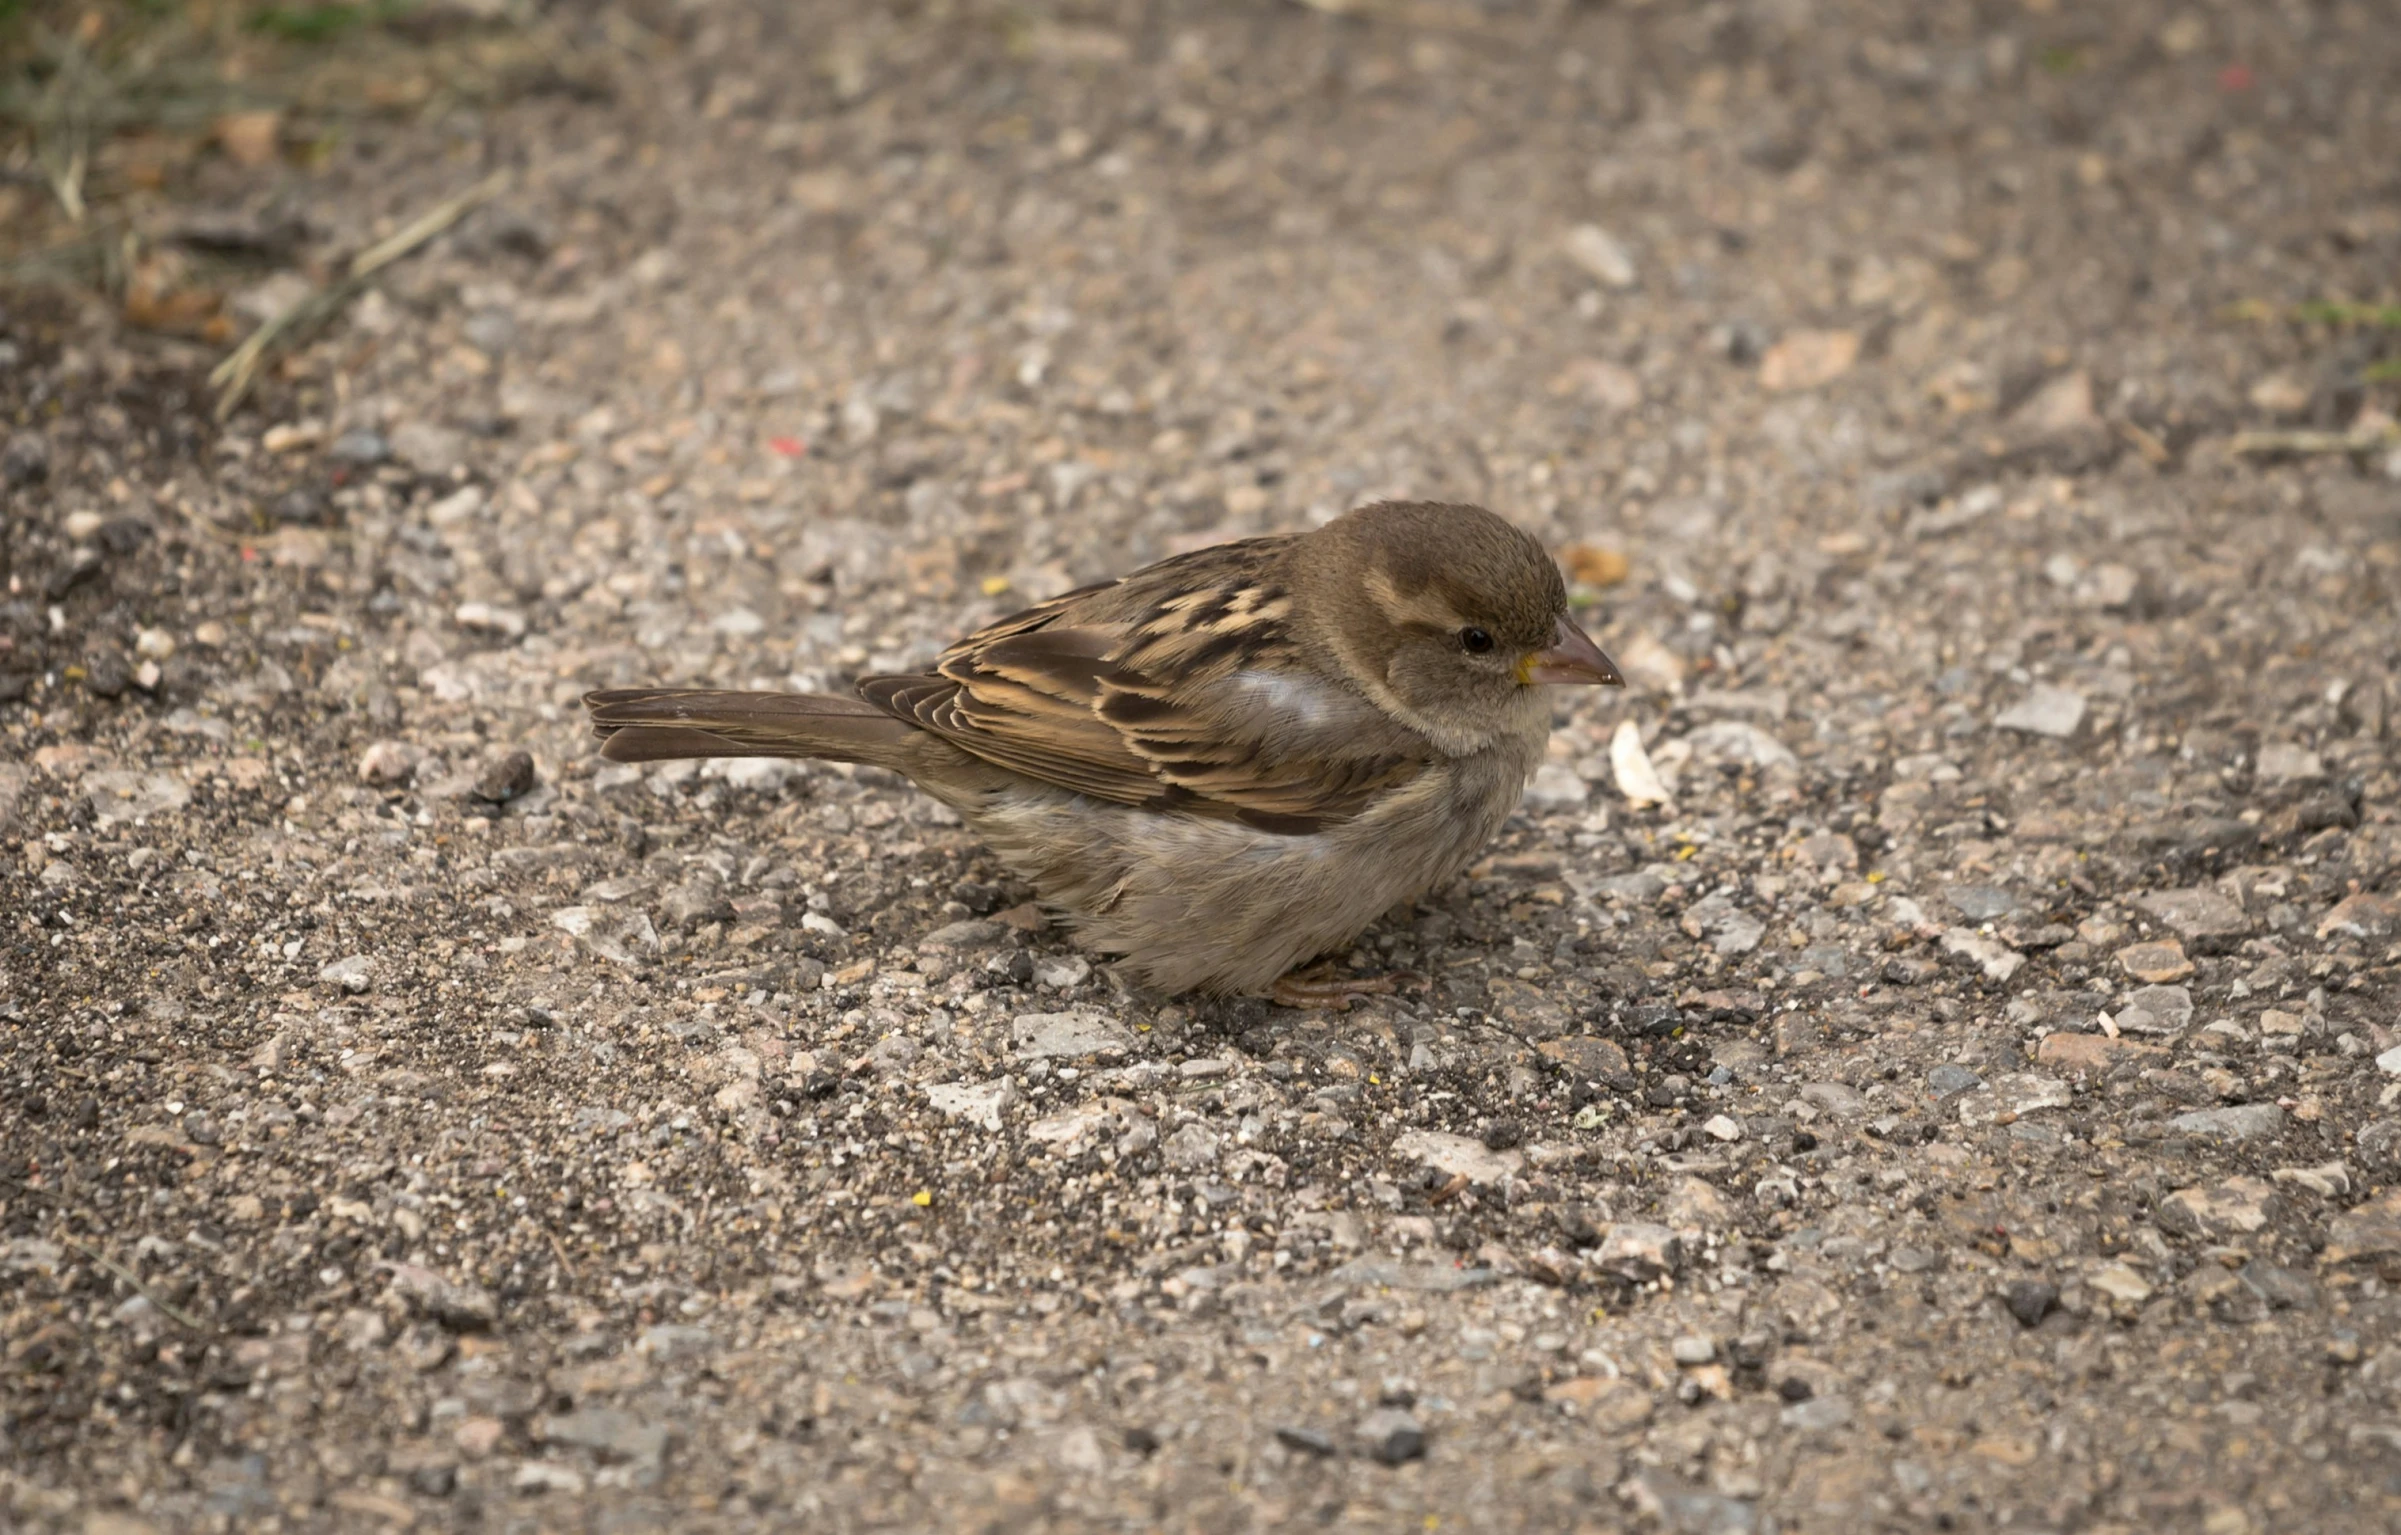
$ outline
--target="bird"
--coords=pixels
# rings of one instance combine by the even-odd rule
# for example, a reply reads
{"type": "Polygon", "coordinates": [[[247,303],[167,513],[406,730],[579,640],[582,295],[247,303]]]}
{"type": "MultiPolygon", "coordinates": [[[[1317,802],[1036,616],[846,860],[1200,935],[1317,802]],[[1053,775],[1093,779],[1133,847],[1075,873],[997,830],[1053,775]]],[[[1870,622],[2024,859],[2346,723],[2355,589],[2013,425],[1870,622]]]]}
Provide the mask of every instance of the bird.
{"type": "Polygon", "coordinates": [[[1550,685],[1624,685],[1620,670],[1571,617],[1561,572],[1535,537],[1474,505],[1388,501],[1364,505],[1308,531],[1249,537],[1199,548],[1048,600],[980,629],[943,651],[928,671],[862,677],[851,695],[636,687],[593,691],[583,700],[608,761],[768,755],[867,764],[901,773],[956,813],[1082,944],[1163,993],[1346,1005],[1364,982],[1311,980],[1298,969],[1350,944],[1384,912],[1449,883],[1504,824],[1543,757],[1551,725],[1550,685]]]}

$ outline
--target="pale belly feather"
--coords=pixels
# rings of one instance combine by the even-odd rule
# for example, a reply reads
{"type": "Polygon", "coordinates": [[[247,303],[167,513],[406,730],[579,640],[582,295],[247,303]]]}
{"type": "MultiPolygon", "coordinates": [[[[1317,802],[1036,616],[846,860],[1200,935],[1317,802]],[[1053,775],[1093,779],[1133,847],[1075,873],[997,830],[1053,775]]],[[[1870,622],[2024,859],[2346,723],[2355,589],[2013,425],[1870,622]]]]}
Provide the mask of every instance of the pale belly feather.
{"type": "Polygon", "coordinates": [[[1053,789],[1017,785],[955,805],[995,852],[1069,919],[1086,946],[1123,957],[1150,983],[1170,992],[1249,993],[1262,991],[1293,967],[1351,942],[1387,909],[1447,882],[1465,868],[1514,808],[1542,744],[1531,732],[1497,749],[1445,762],[1355,820],[1306,835],[1277,835],[1224,819],[1164,814],[1102,803],[1053,789]]]}

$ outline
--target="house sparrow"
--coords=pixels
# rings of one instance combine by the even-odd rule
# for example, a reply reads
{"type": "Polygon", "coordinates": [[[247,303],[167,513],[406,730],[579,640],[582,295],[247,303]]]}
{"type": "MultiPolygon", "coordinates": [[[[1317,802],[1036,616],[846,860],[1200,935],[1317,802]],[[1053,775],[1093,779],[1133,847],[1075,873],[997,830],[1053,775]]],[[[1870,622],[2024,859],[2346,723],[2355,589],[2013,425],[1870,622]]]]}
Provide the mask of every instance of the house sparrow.
{"type": "Polygon", "coordinates": [[[1481,507],[1383,502],[1357,509],[1312,532],[1249,538],[1183,554],[1006,617],[949,648],[929,673],[866,677],[852,696],[697,690],[601,690],[584,699],[609,760],[782,755],[872,764],[902,773],[952,808],[1099,953],[1123,956],[1144,979],[1169,993],[1259,994],[1298,965],[1346,945],[1383,912],[1455,877],[1502,824],[1543,755],[1551,718],[1544,683],[1623,684],[1617,668],[1569,617],[1562,575],[1536,540],[1481,507]]]}

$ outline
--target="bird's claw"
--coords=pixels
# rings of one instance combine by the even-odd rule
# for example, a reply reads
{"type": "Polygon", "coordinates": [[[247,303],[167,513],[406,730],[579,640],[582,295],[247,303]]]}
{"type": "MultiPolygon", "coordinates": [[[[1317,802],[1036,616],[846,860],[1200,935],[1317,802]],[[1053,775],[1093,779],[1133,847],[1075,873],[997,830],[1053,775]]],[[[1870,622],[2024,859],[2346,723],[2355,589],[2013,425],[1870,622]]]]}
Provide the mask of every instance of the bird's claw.
{"type": "Polygon", "coordinates": [[[1355,1002],[1399,993],[1404,983],[1423,985],[1423,979],[1408,971],[1365,976],[1332,973],[1331,967],[1320,967],[1316,972],[1296,971],[1277,980],[1269,999],[1278,1006],[1302,1010],[1326,1008],[1345,1012],[1355,1002]]]}

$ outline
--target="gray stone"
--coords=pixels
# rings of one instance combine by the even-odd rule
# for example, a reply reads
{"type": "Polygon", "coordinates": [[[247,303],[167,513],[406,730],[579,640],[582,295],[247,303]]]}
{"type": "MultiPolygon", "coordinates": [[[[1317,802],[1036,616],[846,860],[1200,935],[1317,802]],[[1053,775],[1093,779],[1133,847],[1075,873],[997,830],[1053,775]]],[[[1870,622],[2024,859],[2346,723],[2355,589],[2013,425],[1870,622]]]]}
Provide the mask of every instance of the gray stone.
{"type": "Polygon", "coordinates": [[[1790,749],[1759,726],[1741,720],[1720,720],[1695,728],[1684,739],[1698,759],[1760,769],[1797,767],[1798,759],[1790,749]]]}
{"type": "Polygon", "coordinates": [[[1089,960],[1078,954],[1062,954],[1042,957],[1035,962],[1033,978],[1038,986],[1051,990],[1072,990],[1090,977],[1092,967],[1089,960]]]}
{"type": "Polygon", "coordinates": [[[2010,892],[1995,886],[1971,885],[1953,885],[1944,892],[1944,898],[1970,922],[1981,923],[1995,920],[2018,910],[2019,902],[2010,892]]]}
{"type": "Polygon", "coordinates": [[[1648,872],[1636,872],[1606,877],[1595,881],[1592,888],[1596,895],[1621,900],[1631,904],[1647,905],[1657,900],[1666,888],[1666,881],[1659,876],[1648,872]]]}
{"type": "Polygon", "coordinates": [[[2358,1158],[2364,1166],[2382,1173],[2401,1172],[2401,1118],[2387,1117],[2370,1123],[2356,1132],[2355,1143],[2358,1158]]]}
{"type": "Polygon", "coordinates": [[[1357,1259],[1336,1268],[1327,1276],[1336,1283],[1430,1293],[1450,1293],[1495,1283],[1501,1276],[1498,1270],[1486,1267],[1461,1268],[1447,1265],[1408,1264],[1376,1259],[1357,1259]]]}
{"type": "Polygon", "coordinates": [[[2401,897],[2365,892],[2348,897],[2329,909],[2315,926],[2315,934],[2320,941],[2345,937],[2369,941],[2388,937],[2401,930],[2401,897]]]}
{"type": "Polygon", "coordinates": [[[1003,1077],[979,1084],[936,1084],[925,1088],[929,1103],[939,1112],[991,1131],[1000,1131],[1006,1110],[1016,1102],[1018,1094],[1010,1079],[1003,1077]]]}
{"type": "Polygon", "coordinates": [[[2078,691],[2045,684],[2037,684],[2025,699],[1998,715],[1994,722],[1998,728],[2059,739],[2071,738],[2082,724],[2087,708],[2086,699],[2078,691]]]}
{"type": "Polygon", "coordinates": [[[1688,909],[1679,923],[1685,933],[1697,938],[1706,936],[1717,953],[1731,958],[1757,949],[1766,927],[1760,919],[1739,909],[1730,893],[1718,892],[1700,899],[1688,909]]]}
{"type": "Polygon", "coordinates": [[[510,1489],[519,1494],[539,1494],[556,1493],[566,1496],[579,1496],[586,1490],[587,1482],[582,1474],[567,1466],[537,1461],[527,1461],[519,1464],[510,1479],[510,1489]]]}
{"type": "Polygon", "coordinates": [[[918,1041],[905,1035],[895,1033],[878,1040],[868,1053],[868,1059],[880,1073],[889,1076],[904,1073],[921,1057],[924,1048],[918,1041]]]}
{"type": "Polygon", "coordinates": [[[1816,971],[1825,976],[1838,980],[1847,978],[1852,972],[1852,959],[1848,951],[1837,945],[1812,945],[1800,951],[1795,962],[1800,969],[1816,971]]]}
{"type": "Polygon", "coordinates": [[[178,775],[162,772],[107,771],[87,774],[83,781],[84,797],[92,810],[96,825],[103,828],[170,813],[190,805],[192,790],[178,775]]]}
{"type": "Polygon", "coordinates": [[[2147,894],[2134,903],[2183,938],[2190,953],[2207,954],[2229,951],[2249,933],[2252,926],[2238,904],[2214,888],[2198,887],[2147,894]]]}
{"type": "Polygon", "coordinates": [[[1638,273],[1632,257],[1623,244],[1608,232],[1594,224],[1576,225],[1567,236],[1564,249],[1572,261],[1603,286],[1615,290],[1631,289],[1638,283],[1638,273]]]}
{"type": "Polygon", "coordinates": [[[480,351],[495,356],[505,352],[514,341],[516,333],[515,321],[507,311],[496,309],[484,309],[470,316],[462,327],[462,337],[480,351]]]}
{"type": "Polygon", "coordinates": [[[1221,1136],[1203,1124],[1195,1122],[1182,1127],[1161,1142],[1161,1153],[1170,1166],[1189,1172],[1214,1166],[1222,1140],[1221,1136]]]}
{"type": "Polygon", "coordinates": [[[0,449],[0,484],[16,489],[42,482],[49,475],[51,456],[47,440],[33,431],[21,431],[12,435],[4,449],[0,449]]]}
{"type": "Polygon", "coordinates": [[[635,1346],[637,1352],[663,1362],[691,1359],[713,1354],[718,1346],[716,1336],[706,1327],[689,1324],[657,1324],[648,1328],[637,1338],[635,1346]]]}
{"type": "Polygon", "coordinates": [[[733,915],[731,904],[714,875],[701,874],[690,878],[665,894],[659,902],[659,915],[672,929],[688,931],[710,921],[729,921],[733,915]]]}
{"type": "Polygon", "coordinates": [[[969,919],[949,924],[928,934],[917,942],[918,951],[937,950],[967,951],[995,946],[1004,940],[1009,930],[999,922],[980,919],[969,919]]]}
{"type": "Polygon", "coordinates": [[[1384,1464],[1395,1465],[1424,1456],[1427,1441],[1424,1428],[1410,1413],[1396,1408],[1383,1408],[1369,1414],[1358,1425],[1357,1436],[1364,1454],[1384,1464]]]}
{"type": "Polygon", "coordinates": [[[391,455],[391,444],[380,434],[371,430],[358,429],[345,432],[336,437],[327,449],[327,456],[338,462],[361,467],[371,466],[385,462],[391,455]]]}
{"type": "Polygon", "coordinates": [[[390,452],[420,475],[431,477],[446,476],[465,462],[467,439],[461,431],[428,423],[411,421],[395,428],[390,435],[390,452]]]}
{"type": "Polygon", "coordinates": [[[2323,1198],[2340,1198],[2348,1195],[2353,1185],[2349,1169],[2342,1161],[2335,1161],[2313,1167],[2293,1166],[2275,1169],[2271,1180],[2280,1187],[2297,1187],[2323,1198]]]}
{"type": "Polygon", "coordinates": [[[2290,742],[2265,742],[2260,747],[2256,763],[2256,777],[2262,784],[2277,785],[2317,782],[2326,776],[2324,762],[2317,752],[2290,742]]]}
{"type": "Polygon", "coordinates": [[[2239,1272],[2240,1279],[2274,1310],[2306,1310],[2317,1304],[2317,1291],[2313,1282],[2305,1275],[2269,1263],[2260,1259],[2252,1259],[2239,1272]]]}
{"type": "Polygon", "coordinates": [[[561,908],[551,914],[551,926],[566,933],[592,954],[620,965],[639,966],[655,960],[660,952],[660,940],[647,912],[623,907],[603,908],[577,905],[561,908]]]}
{"type": "Polygon", "coordinates": [[[1957,1101],[1960,1122],[1970,1126],[2011,1122],[2029,1114],[2068,1107],[2074,1100],[2065,1081],[2029,1072],[2006,1075],[1993,1083],[1961,1095],[1957,1101]]]}
{"type": "Polygon", "coordinates": [[[472,791],[477,798],[493,804],[505,803],[526,794],[535,786],[536,772],[532,756],[522,749],[507,753],[492,762],[477,779],[472,791]]]}
{"type": "Polygon", "coordinates": [[[1524,1165],[1523,1153],[1515,1150],[1490,1148],[1478,1139],[1443,1132],[1410,1130],[1397,1137],[1391,1150],[1397,1159],[1421,1163],[1449,1176],[1465,1176],[1478,1185],[1501,1184],[1515,1175],[1524,1165]]]}
{"type": "Polygon", "coordinates": [[[1757,1535],[1759,1526],[1756,1508],[1751,1502],[1705,1491],[1686,1483],[1665,1469],[1646,1469],[1634,1477],[1627,1489],[1638,1509],[1655,1519],[1669,1535],[1757,1535]]]}
{"type": "Polygon", "coordinates": [[[361,782],[378,787],[395,787],[407,783],[424,757],[421,749],[410,743],[394,740],[382,740],[371,744],[361,755],[357,773],[361,782]]]}
{"type": "Polygon", "coordinates": [[[2108,1298],[2116,1307],[2137,1308],[2151,1297],[2155,1287],[2129,1264],[2122,1262],[2103,1264],[2085,1280],[2091,1289],[2108,1298]]]}
{"type": "Polygon", "coordinates": [[[1612,1227],[1593,1262],[1596,1267],[1637,1283],[1646,1282],[1680,1270],[1685,1259],[1682,1239],[1668,1226],[1627,1221],[1612,1227]]]}
{"type": "Polygon", "coordinates": [[[2154,1218],[2163,1229],[2184,1236],[2214,1241],[2225,1241],[2257,1233],[2283,1210],[2283,1203],[2268,1180],[2240,1175],[2210,1186],[2178,1189],[2160,1201],[2154,1218]]]}
{"type": "Polygon", "coordinates": [[[1982,935],[1970,929],[1954,927],[1943,934],[1939,945],[1944,952],[1965,957],[1976,965],[1987,978],[1995,982],[2006,983],[2025,963],[2025,957],[1999,941],[1982,935]]]}
{"type": "Polygon", "coordinates": [[[498,1302],[491,1292],[476,1284],[459,1282],[417,1264],[398,1263],[390,1265],[393,1292],[407,1302],[411,1309],[453,1330],[471,1331],[489,1328],[498,1318],[498,1302]]]}
{"type": "Polygon", "coordinates": [[[1926,1076],[1927,1085],[1935,1094],[1947,1096],[1951,1094],[1970,1091],[1983,1085],[1983,1079],[1971,1069],[1955,1064],[1945,1064],[1933,1068],[1926,1076]]]}
{"type": "Polygon", "coordinates": [[[2060,1293],[2057,1284],[2034,1280],[2019,1280],[2009,1284],[2003,1292],[2004,1305],[2021,1324],[2029,1329],[2038,1326],[2059,1303],[2060,1293]]]}
{"type": "MultiPolygon", "coordinates": [[[[246,1523],[271,1518],[277,1511],[277,1502],[267,1480],[265,1456],[251,1454],[236,1458],[219,1458],[208,1463],[199,1479],[207,1511],[246,1523]]],[[[86,1530],[100,1526],[100,1520],[85,1524],[86,1530]]]]}
{"type": "Polygon", "coordinates": [[[1840,1396],[1819,1396],[1783,1407],[1777,1416],[1781,1427],[1798,1432],[1828,1432],[1847,1426],[1853,1416],[1849,1403],[1840,1396]]]}
{"type": "Polygon", "coordinates": [[[1321,1430],[1292,1425],[1283,1425],[1274,1430],[1277,1441],[1289,1449],[1318,1458],[1332,1457],[1337,1451],[1337,1447],[1331,1435],[1321,1430]]]}
{"type": "Polygon", "coordinates": [[[374,963],[371,957],[363,955],[351,955],[331,961],[321,967],[318,978],[323,983],[338,986],[345,991],[354,994],[364,994],[373,984],[374,963]]]}
{"type": "Polygon", "coordinates": [[[510,640],[522,638],[530,626],[523,612],[511,607],[478,601],[460,603],[454,611],[454,621],[463,629],[482,634],[497,635],[510,640]]]}
{"type": "Polygon", "coordinates": [[[609,1459],[653,1470],[662,1466],[670,1438],[669,1429],[623,1410],[603,1407],[589,1407],[541,1420],[541,1435],[547,1442],[591,1451],[609,1459]]]}
{"type": "Polygon", "coordinates": [[[1588,801],[1591,788],[1565,763],[1547,762],[1537,769],[1523,796],[1523,802],[1528,809],[1540,813],[1570,812],[1582,809],[1588,801]]]}
{"type": "Polygon", "coordinates": [[[730,788],[767,795],[779,793],[787,784],[807,777],[806,765],[793,759],[752,757],[748,758],[720,759],[711,764],[712,769],[721,771],[723,780],[730,788]]]}
{"type": "Polygon", "coordinates": [[[2194,1008],[2189,990],[2183,985],[2148,985],[2128,994],[2125,1005],[2113,1020],[2123,1032],[2141,1035],[2161,1036],[2180,1034],[2190,1021],[2194,1008]]]}
{"type": "Polygon", "coordinates": [[[1065,1012],[1022,1014],[1014,1018],[1011,1025],[1012,1048],[1019,1055],[1031,1058],[1074,1058],[1130,1051],[1133,1038],[1121,1025],[1094,1009],[1078,1009],[1065,1012]]]}
{"type": "Polygon", "coordinates": [[[2335,1218],[2329,1225],[2326,1247],[2319,1253],[2322,1266],[2362,1263],[2373,1266],[2384,1278],[2401,1277],[2401,1188],[2391,1189],[2335,1218]]]}
{"type": "Polygon", "coordinates": [[[1746,913],[1734,912],[1711,925],[1711,942],[1713,950],[1721,956],[1732,957],[1750,953],[1758,947],[1765,933],[1765,925],[1761,920],[1746,913]]]}
{"type": "Polygon", "coordinates": [[[287,492],[276,498],[271,508],[271,517],[280,523],[308,526],[328,521],[329,504],[324,496],[311,489],[303,488],[287,492]]]}
{"type": "Polygon", "coordinates": [[[2261,1103],[2203,1109],[2175,1116],[2168,1121],[2168,1128],[2185,1134],[2215,1137],[2238,1141],[2268,1138],[2280,1133],[2285,1125],[2285,1112],[2275,1104],[2261,1103]]]}
{"type": "Polygon", "coordinates": [[[1816,1107],[1830,1116],[1841,1119],[1855,1118],[1867,1111],[1867,1100],[1858,1090],[1839,1082],[1812,1082],[1803,1085],[1797,1094],[1801,1100],[1816,1107]]]}

